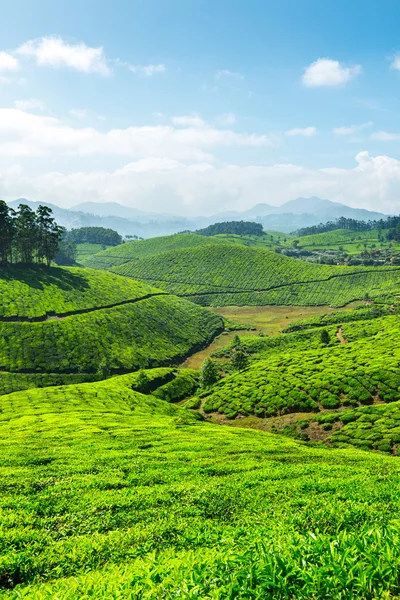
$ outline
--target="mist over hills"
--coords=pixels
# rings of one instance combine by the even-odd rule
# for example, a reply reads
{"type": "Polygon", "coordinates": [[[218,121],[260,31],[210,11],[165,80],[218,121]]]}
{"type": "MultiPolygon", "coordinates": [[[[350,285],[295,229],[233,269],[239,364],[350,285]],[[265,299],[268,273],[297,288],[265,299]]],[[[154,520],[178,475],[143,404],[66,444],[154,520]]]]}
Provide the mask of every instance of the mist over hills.
{"type": "Polygon", "coordinates": [[[101,203],[89,201],[78,205],[70,209],[65,209],[49,203],[34,202],[21,198],[8,203],[14,210],[22,203],[27,204],[33,209],[37,208],[39,204],[45,204],[53,210],[56,219],[60,224],[68,229],[91,226],[97,226],[111,228],[117,231],[122,235],[136,235],[146,238],[171,234],[186,230],[196,230],[217,222],[228,220],[249,220],[261,223],[266,230],[274,230],[289,233],[297,229],[314,225],[341,217],[352,218],[365,221],[381,219],[387,216],[382,213],[352,207],[325,199],[315,197],[305,198],[301,197],[287,202],[280,206],[275,206],[267,204],[258,204],[245,211],[227,211],[208,216],[202,216],[190,218],[164,213],[152,213],[113,202],[101,203]]]}

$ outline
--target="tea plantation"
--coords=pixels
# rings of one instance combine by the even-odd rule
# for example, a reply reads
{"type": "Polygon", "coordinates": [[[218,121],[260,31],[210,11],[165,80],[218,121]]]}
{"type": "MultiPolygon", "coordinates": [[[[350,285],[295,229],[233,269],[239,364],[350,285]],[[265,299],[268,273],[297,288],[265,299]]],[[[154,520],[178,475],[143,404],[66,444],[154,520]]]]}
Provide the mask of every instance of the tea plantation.
{"type": "Polygon", "coordinates": [[[222,318],[191,303],[137,282],[110,274],[87,270],[54,268],[29,270],[18,269],[5,273],[0,283],[6,291],[2,298],[0,324],[0,394],[30,387],[101,379],[115,373],[129,372],[144,367],[175,363],[181,361],[190,353],[208,344],[224,328],[222,318]]]}
{"type": "MultiPolygon", "coordinates": [[[[400,267],[342,267],[311,264],[272,252],[243,237],[181,234],[158,239],[127,243],[100,253],[87,260],[98,270],[78,268],[13,267],[0,270],[0,598],[44,600],[109,599],[172,600],[178,598],[214,600],[370,600],[400,598],[400,321],[399,314],[400,267]],[[364,297],[364,305],[291,323],[281,315],[282,334],[267,336],[233,322],[227,324],[218,313],[199,306],[254,305],[339,305],[364,297]],[[200,371],[178,366],[193,352],[209,357],[209,345],[219,333],[215,351],[200,371]],[[207,363],[211,367],[212,381],[205,377],[207,363]]],[[[277,235],[264,239],[266,245],[277,242],[277,235]]]]}
{"type": "Polygon", "coordinates": [[[51,268],[38,265],[28,267],[20,266],[0,269],[0,321],[14,317],[19,318],[38,318],[96,308],[106,307],[132,300],[137,300],[155,292],[147,284],[136,282],[93,270],[76,268],[51,268]]]}
{"type": "Polygon", "coordinates": [[[400,292],[400,269],[395,267],[345,267],[318,265],[283,256],[261,248],[250,248],[233,244],[231,245],[210,245],[171,251],[129,262],[112,268],[113,272],[140,280],[180,296],[188,296],[192,301],[205,306],[248,305],[318,305],[329,304],[335,306],[341,306],[357,299],[363,298],[367,292],[372,297],[381,293],[400,292]]]}
{"type": "MultiPolygon", "coordinates": [[[[400,594],[399,462],[391,457],[349,449],[312,448],[283,437],[250,430],[223,427],[195,421],[193,413],[132,389],[138,384],[138,374],[110,378],[106,381],[14,393],[0,398],[0,441],[2,464],[0,475],[1,548],[0,571],[1,597],[14,600],[22,598],[38,600],[87,598],[170,599],[177,598],[308,599],[394,598],[400,594]]],[[[164,381],[170,370],[146,371],[147,382],[164,381]]]]}
{"type": "Polygon", "coordinates": [[[323,347],[318,330],[290,334],[264,340],[252,341],[247,345],[250,349],[255,345],[255,361],[244,371],[227,376],[202,395],[205,399],[203,408],[207,412],[218,411],[233,419],[239,414],[245,415],[254,414],[262,418],[294,412],[317,412],[324,409],[336,409],[342,406],[369,404],[379,401],[390,402],[400,400],[400,330],[398,317],[392,316],[364,322],[360,321],[343,326],[342,331],[345,338],[350,339],[350,331],[355,341],[349,344],[339,344],[335,336],[336,327],[326,329],[335,341],[333,347],[323,347]]]}
{"type": "MultiPolygon", "coordinates": [[[[87,260],[82,261],[85,266],[96,269],[103,269],[107,270],[115,266],[121,265],[127,262],[155,256],[171,250],[186,248],[193,248],[213,244],[224,244],[229,243],[225,236],[214,236],[208,237],[197,234],[174,234],[176,235],[163,236],[146,240],[127,242],[121,245],[109,248],[103,252],[99,252],[87,260]]],[[[236,243],[238,236],[230,236],[233,238],[232,243],[236,243]]]]}

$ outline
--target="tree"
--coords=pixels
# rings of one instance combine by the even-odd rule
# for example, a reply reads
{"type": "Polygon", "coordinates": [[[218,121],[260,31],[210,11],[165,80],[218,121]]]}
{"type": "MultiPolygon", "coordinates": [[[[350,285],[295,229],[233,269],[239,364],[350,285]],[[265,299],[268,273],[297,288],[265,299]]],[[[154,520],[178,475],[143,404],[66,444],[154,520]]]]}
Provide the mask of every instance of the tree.
{"type": "Polygon", "coordinates": [[[238,371],[240,372],[247,368],[249,360],[247,354],[241,349],[237,349],[232,356],[231,361],[231,365],[233,369],[238,371]]]}
{"type": "Polygon", "coordinates": [[[109,377],[110,373],[109,364],[108,366],[107,358],[103,357],[98,366],[96,374],[99,379],[105,379],[109,377]]]}
{"type": "Polygon", "coordinates": [[[327,330],[323,329],[320,334],[320,339],[322,344],[327,345],[330,343],[330,336],[327,330]]]}
{"type": "Polygon", "coordinates": [[[15,221],[15,249],[20,262],[27,264],[32,263],[37,254],[38,230],[36,216],[35,212],[31,210],[29,206],[21,204],[18,208],[18,212],[15,221]]]}
{"type": "Polygon", "coordinates": [[[81,227],[83,228],[73,229],[67,233],[67,239],[75,242],[76,243],[88,243],[103,244],[107,246],[116,246],[122,244],[122,236],[116,231],[109,228],[97,227],[81,227]]]}
{"type": "Polygon", "coordinates": [[[7,265],[12,259],[12,248],[15,231],[15,225],[14,221],[15,211],[9,207],[4,201],[0,200],[0,264],[7,265]]]}
{"type": "Polygon", "coordinates": [[[219,378],[219,371],[216,363],[210,358],[206,358],[203,363],[201,369],[200,374],[199,381],[201,388],[207,388],[214,384],[219,378]]]}
{"type": "Polygon", "coordinates": [[[64,229],[57,225],[56,221],[52,216],[52,211],[49,207],[40,205],[37,210],[36,217],[38,244],[38,261],[41,262],[45,260],[47,265],[50,266],[52,260],[56,256],[62,237],[64,229]]]}
{"type": "Polygon", "coordinates": [[[143,393],[147,391],[148,389],[149,381],[150,381],[146,373],[142,368],[138,373],[137,379],[136,380],[135,389],[143,393]]]}
{"type": "Polygon", "coordinates": [[[4,265],[21,262],[26,264],[46,262],[49,267],[59,248],[62,236],[64,230],[56,222],[52,215],[52,210],[45,206],[39,206],[36,213],[28,206],[23,204],[19,205],[17,212],[7,206],[5,202],[0,201],[0,265],[4,265]]]}
{"type": "Polygon", "coordinates": [[[236,334],[233,339],[231,344],[231,348],[234,349],[239,349],[241,346],[241,342],[240,337],[236,334]]]}
{"type": "Polygon", "coordinates": [[[54,258],[56,264],[61,266],[76,265],[77,246],[72,240],[68,241],[65,237],[61,241],[57,253],[54,258]]]}

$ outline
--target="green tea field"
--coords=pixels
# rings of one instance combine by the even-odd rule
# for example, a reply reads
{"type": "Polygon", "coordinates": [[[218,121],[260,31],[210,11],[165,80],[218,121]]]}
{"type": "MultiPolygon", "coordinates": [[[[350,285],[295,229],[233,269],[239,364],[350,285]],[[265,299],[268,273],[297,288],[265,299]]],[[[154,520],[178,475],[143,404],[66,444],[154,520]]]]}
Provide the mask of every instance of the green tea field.
{"type": "Polygon", "coordinates": [[[400,594],[398,572],[400,560],[398,527],[400,467],[394,458],[350,449],[311,448],[287,438],[255,431],[225,427],[199,422],[188,412],[149,395],[133,391],[136,375],[125,375],[102,382],[15,393],[1,398],[0,433],[2,464],[0,475],[1,546],[0,579],[2,598],[39,600],[89,598],[194,598],[271,598],[308,600],[312,598],[391,598],[400,594]]]}
{"type": "Polygon", "coordinates": [[[208,344],[224,327],[222,318],[193,304],[138,282],[99,271],[59,268],[29,270],[17,269],[1,272],[0,285],[2,291],[0,327],[0,394],[30,387],[101,379],[113,373],[129,372],[139,368],[180,362],[186,356],[208,344]]]}

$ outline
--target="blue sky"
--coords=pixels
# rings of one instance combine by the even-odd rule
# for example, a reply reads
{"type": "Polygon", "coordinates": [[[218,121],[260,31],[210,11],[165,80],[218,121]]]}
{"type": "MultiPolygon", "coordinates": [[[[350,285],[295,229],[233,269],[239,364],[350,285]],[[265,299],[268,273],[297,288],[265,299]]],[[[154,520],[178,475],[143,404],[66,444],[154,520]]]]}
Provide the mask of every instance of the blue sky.
{"type": "Polygon", "coordinates": [[[140,208],[192,214],[208,213],[227,208],[247,208],[258,202],[278,204],[300,195],[318,195],[357,206],[394,213],[400,212],[400,93],[400,3],[396,1],[237,0],[49,1],[16,0],[4,4],[0,26],[0,195],[8,200],[21,195],[70,207],[84,200],[115,201],[140,208]]]}

